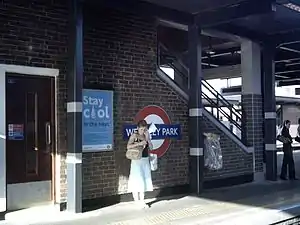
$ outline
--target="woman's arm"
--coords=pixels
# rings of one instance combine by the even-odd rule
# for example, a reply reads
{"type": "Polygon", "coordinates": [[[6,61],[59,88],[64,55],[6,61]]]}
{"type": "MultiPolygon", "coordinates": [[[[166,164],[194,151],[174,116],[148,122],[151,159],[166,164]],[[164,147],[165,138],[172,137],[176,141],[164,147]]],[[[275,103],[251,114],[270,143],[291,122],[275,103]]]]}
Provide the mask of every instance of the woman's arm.
{"type": "Polygon", "coordinates": [[[153,149],[153,145],[151,141],[149,132],[147,131],[145,134],[145,138],[148,144],[149,150],[152,150],[153,149]]]}
{"type": "Polygon", "coordinates": [[[136,139],[137,139],[136,134],[132,134],[129,139],[127,145],[127,149],[130,149],[135,148],[141,146],[145,144],[145,141],[135,143],[136,139]]]}
{"type": "Polygon", "coordinates": [[[289,139],[291,143],[292,141],[293,143],[293,141],[288,129],[287,128],[283,128],[282,132],[282,136],[289,139]]]}

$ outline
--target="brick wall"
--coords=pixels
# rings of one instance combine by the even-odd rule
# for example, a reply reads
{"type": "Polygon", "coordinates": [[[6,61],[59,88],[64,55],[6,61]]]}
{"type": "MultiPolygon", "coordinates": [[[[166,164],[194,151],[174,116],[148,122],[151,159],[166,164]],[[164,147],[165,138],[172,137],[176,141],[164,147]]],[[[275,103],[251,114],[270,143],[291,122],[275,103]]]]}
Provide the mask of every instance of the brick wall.
{"type": "Polygon", "coordinates": [[[264,143],[264,120],[262,96],[255,94],[243,94],[242,97],[242,139],[245,141],[243,142],[248,144],[248,146],[254,146],[255,164],[255,172],[263,172],[263,165],[264,143]]]}
{"type": "Polygon", "coordinates": [[[92,84],[112,85],[115,91],[115,126],[114,130],[115,146],[114,151],[103,153],[85,153],[83,162],[84,174],[83,197],[87,199],[127,192],[127,181],[129,173],[129,160],[125,159],[126,141],[122,140],[122,125],[126,123],[132,123],[137,112],[145,106],[152,104],[160,106],[168,113],[172,122],[182,124],[183,140],[179,141],[173,141],[168,151],[159,161],[159,170],[153,173],[154,184],[157,188],[184,184],[188,183],[188,161],[187,106],[173,90],[159,79],[156,74],[156,29],[155,20],[112,10],[98,9],[96,13],[88,7],[88,13],[85,13],[84,38],[84,56],[85,84],[92,84]]]}
{"type": "MultiPolygon", "coordinates": [[[[109,10],[101,10],[98,6],[96,13],[91,9],[84,17],[84,56],[85,84],[91,84],[112,85],[115,91],[115,137],[115,151],[103,153],[84,153],[83,168],[84,181],[83,188],[83,197],[87,199],[122,193],[126,192],[129,162],[125,157],[125,151],[126,141],[122,140],[122,124],[131,123],[136,113],[146,105],[155,104],[164,108],[169,115],[172,123],[181,123],[183,139],[179,141],[173,141],[168,152],[159,161],[159,170],[153,174],[155,188],[184,184],[188,183],[188,161],[187,104],[167,85],[156,76],[156,33],[155,20],[125,13],[109,10]]],[[[63,0],[33,0],[29,1],[3,0],[0,4],[1,21],[0,34],[0,63],[55,68],[59,69],[60,73],[57,83],[58,91],[58,99],[57,103],[58,113],[58,153],[61,157],[60,200],[64,201],[66,197],[66,169],[65,165],[66,145],[66,74],[68,35],[68,8],[63,0]]],[[[228,139],[222,136],[222,144],[224,155],[224,170],[206,174],[207,179],[234,175],[238,172],[243,173],[251,167],[247,157],[228,139]]],[[[206,128],[219,132],[212,124],[207,123],[206,128]]]]}
{"type": "Polygon", "coordinates": [[[206,180],[223,179],[221,178],[233,177],[246,174],[251,174],[253,171],[253,158],[252,154],[245,153],[240,147],[236,144],[218,128],[207,118],[204,116],[203,118],[204,132],[210,133],[214,133],[220,135],[220,143],[222,151],[223,164],[223,168],[217,171],[213,171],[205,170],[204,179],[206,180]]]}
{"type": "MultiPolygon", "coordinates": [[[[188,179],[187,107],[179,97],[166,85],[156,77],[156,29],[154,20],[110,10],[102,10],[98,7],[96,13],[91,9],[84,17],[84,59],[85,83],[112,85],[115,91],[115,150],[107,153],[94,153],[84,154],[83,167],[84,182],[83,187],[83,198],[93,198],[126,192],[129,162],[125,157],[125,151],[126,141],[122,141],[122,124],[133,122],[133,118],[140,109],[149,104],[155,104],[164,108],[174,123],[181,123],[184,137],[182,141],[173,141],[169,150],[159,162],[159,170],[153,174],[154,184],[156,188],[182,184],[186,184],[188,179]]],[[[66,75],[68,36],[68,9],[65,1],[55,0],[50,1],[44,0],[29,1],[5,0],[0,2],[1,23],[0,56],[0,63],[53,68],[59,69],[60,73],[57,84],[58,90],[58,153],[61,158],[61,167],[60,190],[57,190],[60,195],[59,200],[64,201],[66,197],[66,166],[65,161],[66,147],[66,75]]]]}
{"type": "Polygon", "coordinates": [[[67,28],[68,10],[66,5],[66,1],[60,0],[29,0],[31,1],[24,0],[20,1],[16,0],[2,0],[0,3],[0,20],[1,24],[0,29],[0,64],[6,64],[23,65],[28,66],[54,68],[59,69],[60,74],[57,83],[58,90],[57,103],[58,114],[57,116],[59,128],[58,131],[58,154],[61,158],[62,163],[61,166],[62,171],[61,180],[61,191],[57,189],[57,193],[64,193],[65,187],[66,176],[64,172],[65,168],[64,162],[66,150],[66,107],[65,103],[66,95],[66,81],[65,83],[68,39],[67,28]]]}

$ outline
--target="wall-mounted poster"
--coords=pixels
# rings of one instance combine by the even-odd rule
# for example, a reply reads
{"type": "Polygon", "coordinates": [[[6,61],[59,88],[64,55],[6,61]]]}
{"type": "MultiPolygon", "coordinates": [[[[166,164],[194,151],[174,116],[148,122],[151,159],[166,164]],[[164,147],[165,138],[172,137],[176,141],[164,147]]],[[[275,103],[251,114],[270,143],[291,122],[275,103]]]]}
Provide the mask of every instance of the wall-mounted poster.
{"type": "Polygon", "coordinates": [[[83,89],[83,96],[82,103],[83,101],[82,122],[82,134],[83,152],[90,152],[107,151],[112,150],[113,146],[113,91],[104,90],[88,89],[83,89]]]}

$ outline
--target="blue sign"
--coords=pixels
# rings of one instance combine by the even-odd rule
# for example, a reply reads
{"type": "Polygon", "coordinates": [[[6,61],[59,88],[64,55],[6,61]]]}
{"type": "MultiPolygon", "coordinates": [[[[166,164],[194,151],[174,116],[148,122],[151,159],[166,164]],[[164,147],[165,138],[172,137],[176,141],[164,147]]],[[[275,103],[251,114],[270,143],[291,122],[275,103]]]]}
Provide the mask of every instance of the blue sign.
{"type": "Polygon", "coordinates": [[[24,125],[22,124],[9,124],[8,127],[8,139],[11,140],[24,140],[24,125]]]}
{"type": "Polygon", "coordinates": [[[83,105],[82,118],[82,134],[83,152],[112,150],[113,144],[113,92],[111,91],[103,90],[83,89],[83,97],[82,101],[83,105]]]}
{"type": "MultiPolygon", "coordinates": [[[[150,133],[151,135],[151,139],[154,140],[173,139],[181,139],[181,129],[180,124],[169,125],[165,124],[155,124],[156,128],[157,128],[154,132],[150,133]]],[[[123,130],[123,137],[125,140],[129,138],[133,132],[137,129],[136,125],[124,125],[123,130]]]]}

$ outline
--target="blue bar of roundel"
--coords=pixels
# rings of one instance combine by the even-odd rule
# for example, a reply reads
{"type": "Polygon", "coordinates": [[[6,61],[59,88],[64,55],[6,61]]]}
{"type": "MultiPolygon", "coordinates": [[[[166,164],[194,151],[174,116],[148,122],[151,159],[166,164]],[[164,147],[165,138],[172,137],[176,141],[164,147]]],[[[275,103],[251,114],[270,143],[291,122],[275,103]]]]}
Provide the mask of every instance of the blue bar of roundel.
{"type": "MultiPolygon", "coordinates": [[[[152,140],[159,140],[168,138],[177,139],[181,139],[181,128],[180,124],[167,125],[165,124],[155,124],[157,128],[157,131],[151,134],[152,136],[152,140]]],[[[123,139],[128,139],[131,134],[136,130],[136,125],[124,125],[123,128],[123,139]]]]}

